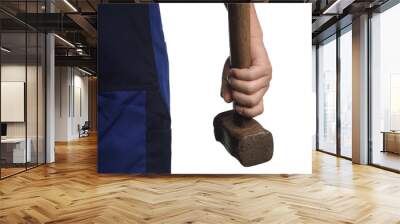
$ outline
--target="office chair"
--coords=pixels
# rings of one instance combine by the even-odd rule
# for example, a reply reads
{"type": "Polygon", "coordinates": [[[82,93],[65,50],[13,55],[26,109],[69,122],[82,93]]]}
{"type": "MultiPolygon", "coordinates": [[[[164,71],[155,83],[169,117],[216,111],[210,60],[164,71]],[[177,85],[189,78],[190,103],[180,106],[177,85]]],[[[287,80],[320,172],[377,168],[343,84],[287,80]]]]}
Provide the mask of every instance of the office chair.
{"type": "Polygon", "coordinates": [[[89,121],[85,121],[84,125],[80,127],[80,125],[78,125],[79,137],[79,138],[84,137],[90,136],[89,135],[90,125],[89,121]]]}

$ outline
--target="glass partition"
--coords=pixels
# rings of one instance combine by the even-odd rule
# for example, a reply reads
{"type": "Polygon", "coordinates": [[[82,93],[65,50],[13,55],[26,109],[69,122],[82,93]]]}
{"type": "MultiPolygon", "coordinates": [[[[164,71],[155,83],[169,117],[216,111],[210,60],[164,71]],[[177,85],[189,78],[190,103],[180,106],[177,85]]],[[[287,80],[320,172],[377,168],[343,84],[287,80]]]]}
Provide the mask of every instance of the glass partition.
{"type": "Polygon", "coordinates": [[[333,36],[324,43],[320,44],[318,48],[318,121],[318,149],[327,152],[336,154],[336,74],[336,36],[333,36]]]}
{"type": "Polygon", "coordinates": [[[26,23],[15,18],[23,16],[25,12],[32,13],[38,13],[43,12],[44,1],[9,1],[0,3],[0,7],[8,10],[13,9],[16,11],[8,11],[8,13],[0,12],[0,45],[1,49],[0,64],[1,68],[0,79],[1,84],[0,87],[1,92],[0,103],[1,138],[0,151],[0,179],[27,170],[45,162],[45,61],[46,57],[45,48],[45,35],[29,25],[29,21],[26,23]]]}
{"type": "Polygon", "coordinates": [[[399,4],[379,14],[375,14],[371,19],[371,32],[372,36],[371,63],[372,67],[371,78],[371,107],[370,115],[371,124],[370,129],[372,143],[371,162],[376,165],[400,171],[400,65],[399,61],[400,55],[400,34],[398,30],[400,18],[400,4],[399,4]]]}
{"type": "Polygon", "coordinates": [[[1,81],[1,122],[2,126],[1,149],[1,175],[4,177],[26,170],[26,162],[30,162],[31,152],[26,150],[26,100],[26,79],[27,71],[26,32],[20,32],[18,33],[2,33],[1,36],[1,81]]]}

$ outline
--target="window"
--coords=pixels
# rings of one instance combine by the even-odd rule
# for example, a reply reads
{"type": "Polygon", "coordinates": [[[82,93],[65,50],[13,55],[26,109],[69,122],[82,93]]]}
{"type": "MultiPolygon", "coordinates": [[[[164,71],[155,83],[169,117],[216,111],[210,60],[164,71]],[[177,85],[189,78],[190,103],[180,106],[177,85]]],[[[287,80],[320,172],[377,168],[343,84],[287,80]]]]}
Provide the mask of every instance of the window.
{"type": "Polygon", "coordinates": [[[375,14],[371,19],[371,64],[372,68],[371,75],[371,105],[370,118],[371,122],[370,129],[372,143],[371,162],[376,165],[396,170],[400,170],[400,79],[400,65],[399,61],[400,55],[400,34],[398,31],[398,26],[400,19],[400,5],[397,5],[379,14],[375,14]]]}
{"type": "Polygon", "coordinates": [[[336,35],[325,43],[319,45],[318,52],[318,121],[318,149],[321,150],[332,153],[336,153],[336,83],[336,35]]]}
{"type": "Polygon", "coordinates": [[[340,38],[340,144],[341,144],[340,148],[341,156],[352,158],[352,37],[351,26],[350,26],[342,31],[340,38]]]}

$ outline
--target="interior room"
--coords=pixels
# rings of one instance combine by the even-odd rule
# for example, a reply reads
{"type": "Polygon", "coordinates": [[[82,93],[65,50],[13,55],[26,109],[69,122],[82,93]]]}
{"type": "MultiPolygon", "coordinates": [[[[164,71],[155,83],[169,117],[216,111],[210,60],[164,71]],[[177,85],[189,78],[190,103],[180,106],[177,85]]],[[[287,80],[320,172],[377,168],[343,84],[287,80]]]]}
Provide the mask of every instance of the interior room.
{"type": "Polygon", "coordinates": [[[296,223],[400,223],[400,215],[400,138],[400,34],[398,27],[400,23],[400,3],[396,0],[270,0],[274,4],[309,4],[312,12],[312,69],[314,100],[313,111],[315,132],[313,138],[311,175],[282,174],[272,175],[143,175],[99,174],[97,169],[98,81],[97,40],[97,14],[99,4],[138,2],[131,0],[1,0],[0,5],[0,109],[1,133],[0,156],[0,223],[93,223],[296,223]]]}
{"type": "MultiPolygon", "coordinates": [[[[63,37],[55,34],[53,40],[52,51],[49,51],[45,28],[37,26],[37,23],[44,22],[36,18],[29,18],[28,15],[38,15],[46,13],[46,1],[3,1],[1,5],[2,9],[0,13],[3,23],[1,35],[1,132],[2,139],[1,150],[1,179],[11,176],[54,160],[54,155],[46,153],[46,149],[56,142],[60,144],[87,136],[89,131],[89,82],[95,82],[94,72],[89,68],[82,65],[70,64],[69,59],[63,60],[49,60],[49,56],[56,54],[62,56],[88,56],[81,48],[78,49],[63,37]],[[54,98],[51,114],[47,116],[46,105],[49,109],[46,92],[49,87],[46,77],[50,70],[57,74],[54,78],[54,98]],[[47,145],[49,141],[46,137],[46,128],[48,116],[54,116],[54,136],[51,141],[51,145],[47,145]],[[50,62],[54,63],[49,67],[50,62]]],[[[92,104],[92,114],[96,111],[94,107],[95,99],[92,104]]],[[[95,97],[95,93],[92,89],[91,97],[95,97]]]]}
{"type": "MultiPolygon", "coordinates": [[[[394,62],[399,44],[395,38],[398,33],[393,31],[394,23],[399,20],[397,12],[400,6],[395,5],[388,8],[383,6],[378,10],[372,10],[369,14],[367,35],[365,46],[367,79],[364,85],[367,106],[366,121],[366,138],[371,145],[367,146],[369,152],[365,158],[368,164],[393,171],[399,171],[399,161],[397,132],[398,127],[397,110],[398,86],[396,74],[398,64],[394,62]]],[[[352,46],[355,42],[352,24],[349,17],[344,16],[339,27],[335,31],[327,29],[313,39],[316,46],[316,53],[318,72],[317,76],[319,93],[317,98],[318,112],[317,150],[354,161],[352,148],[354,130],[352,123],[357,114],[352,111],[354,95],[353,87],[357,87],[351,82],[358,81],[354,76],[355,68],[353,68],[355,54],[351,51],[360,46],[352,46]]]]}
{"type": "Polygon", "coordinates": [[[397,5],[392,8],[382,13],[372,15],[371,22],[371,27],[372,37],[371,41],[372,61],[371,76],[372,80],[371,91],[371,115],[372,155],[371,162],[379,166],[387,167],[391,169],[400,170],[399,140],[400,118],[400,101],[398,100],[400,96],[400,68],[399,64],[395,62],[395,58],[399,56],[400,43],[398,43],[399,33],[393,31],[396,26],[396,21],[400,20],[400,6],[397,5]]]}
{"type": "MultiPolygon", "coordinates": [[[[1,177],[6,177],[35,167],[45,162],[45,116],[44,112],[45,108],[45,76],[43,70],[45,63],[45,35],[32,28],[26,27],[21,24],[16,25],[19,30],[7,32],[2,32],[1,39],[1,103],[1,177]]],[[[2,18],[6,17],[3,13],[2,18]]]]}

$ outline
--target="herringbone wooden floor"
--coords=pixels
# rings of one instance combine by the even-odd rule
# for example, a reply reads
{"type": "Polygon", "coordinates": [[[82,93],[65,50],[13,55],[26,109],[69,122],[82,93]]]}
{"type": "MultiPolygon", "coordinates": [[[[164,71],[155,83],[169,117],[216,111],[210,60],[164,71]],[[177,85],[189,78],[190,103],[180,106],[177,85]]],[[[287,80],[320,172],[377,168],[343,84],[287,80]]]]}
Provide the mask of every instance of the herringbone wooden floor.
{"type": "Polygon", "coordinates": [[[96,173],[96,151],[95,138],[91,137],[80,141],[57,145],[57,163],[40,167],[7,179],[0,181],[0,223],[180,223],[375,223],[400,223],[400,175],[371,167],[354,165],[348,161],[317,152],[313,154],[314,175],[278,175],[250,176],[246,175],[224,176],[145,176],[100,175],[96,173]]]}

